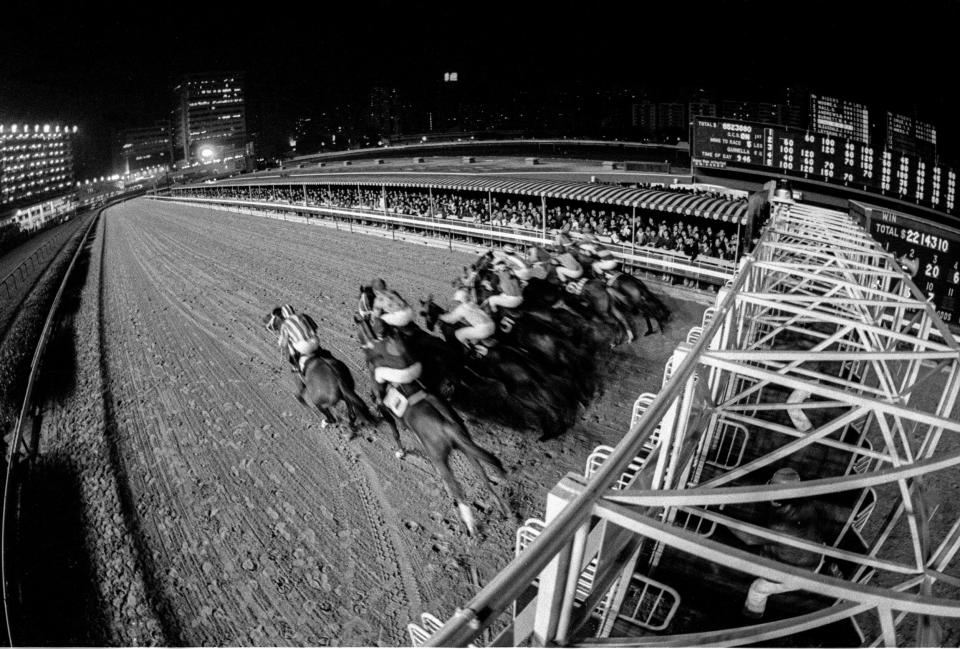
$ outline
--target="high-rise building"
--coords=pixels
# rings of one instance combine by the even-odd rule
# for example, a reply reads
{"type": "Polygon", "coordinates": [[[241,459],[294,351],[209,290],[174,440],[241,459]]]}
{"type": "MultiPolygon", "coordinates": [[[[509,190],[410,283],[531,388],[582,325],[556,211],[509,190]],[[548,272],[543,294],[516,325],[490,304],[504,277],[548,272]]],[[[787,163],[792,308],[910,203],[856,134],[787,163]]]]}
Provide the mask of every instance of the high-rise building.
{"type": "Polygon", "coordinates": [[[183,77],[174,89],[176,99],[173,112],[172,131],[175,160],[187,163],[216,161],[228,158],[243,158],[246,154],[247,137],[244,76],[242,72],[192,73],[183,77]]]}
{"type": "Polygon", "coordinates": [[[0,213],[22,206],[38,204],[75,191],[73,139],[78,127],[46,124],[0,124],[0,213]]]}
{"type": "Polygon", "coordinates": [[[784,106],[778,103],[735,100],[721,100],[721,115],[725,118],[738,120],[780,125],[784,123],[784,106]]]}
{"type": "Polygon", "coordinates": [[[686,104],[677,102],[659,102],[657,105],[657,116],[658,130],[662,133],[685,133],[688,128],[688,123],[686,110],[687,108],[686,104]]]}
{"type": "Polygon", "coordinates": [[[119,134],[117,140],[117,156],[118,168],[124,173],[134,173],[141,170],[155,167],[170,166],[172,161],[172,142],[169,122],[158,122],[151,126],[127,129],[119,134]]]}
{"type": "Polygon", "coordinates": [[[870,144],[870,130],[869,111],[866,105],[851,101],[820,95],[810,94],[810,129],[817,133],[837,136],[867,144],[870,144]]]}
{"type": "Polygon", "coordinates": [[[644,100],[640,102],[632,104],[631,117],[631,125],[635,128],[637,128],[646,133],[653,133],[657,127],[657,105],[650,101],[644,100]]]}
{"type": "Polygon", "coordinates": [[[782,105],[783,109],[783,124],[788,127],[800,130],[807,130],[809,126],[810,94],[808,90],[804,88],[796,86],[786,88],[782,105]]]}
{"type": "Polygon", "coordinates": [[[885,118],[885,134],[884,143],[885,147],[894,151],[925,158],[932,158],[936,156],[937,133],[934,125],[902,115],[886,111],[885,118]]]}
{"type": "Polygon", "coordinates": [[[711,117],[716,117],[718,113],[716,104],[709,101],[691,101],[688,105],[688,114],[691,119],[696,116],[711,117]]]}

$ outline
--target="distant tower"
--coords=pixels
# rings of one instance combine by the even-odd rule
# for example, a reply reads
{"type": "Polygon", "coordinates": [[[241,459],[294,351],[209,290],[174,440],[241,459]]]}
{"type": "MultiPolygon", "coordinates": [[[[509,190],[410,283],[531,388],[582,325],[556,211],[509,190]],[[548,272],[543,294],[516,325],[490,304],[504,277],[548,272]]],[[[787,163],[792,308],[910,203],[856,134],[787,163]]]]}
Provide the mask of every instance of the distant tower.
{"type": "Polygon", "coordinates": [[[219,72],[186,74],[174,88],[175,102],[173,111],[172,130],[175,160],[185,162],[204,162],[206,158],[218,159],[245,155],[247,142],[244,74],[240,72],[219,72]]]}

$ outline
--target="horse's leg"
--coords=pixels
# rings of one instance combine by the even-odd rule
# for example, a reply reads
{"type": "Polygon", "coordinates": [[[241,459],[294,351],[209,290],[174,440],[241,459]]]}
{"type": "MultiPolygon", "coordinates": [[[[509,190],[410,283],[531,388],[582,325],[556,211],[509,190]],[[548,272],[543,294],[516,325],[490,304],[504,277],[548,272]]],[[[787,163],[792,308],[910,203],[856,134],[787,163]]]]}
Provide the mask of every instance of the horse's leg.
{"type": "Polygon", "coordinates": [[[509,506],[496,491],[491,481],[484,470],[479,460],[483,461],[492,466],[502,480],[506,478],[506,472],[498,458],[488,451],[480,447],[468,436],[464,433],[458,439],[458,446],[474,469],[483,479],[487,487],[497,502],[504,516],[508,516],[510,512],[509,506]]]}
{"type": "Polygon", "coordinates": [[[386,420],[389,427],[398,450],[394,453],[397,459],[403,459],[406,455],[407,451],[402,444],[398,425],[392,413],[383,405],[379,403],[378,408],[383,419],[386,420]]]}
{"type": "Polygon", "coordinates": [[[469,536],[475,536],[477,532],[476,522],[471,507],[465,503],[466,498],[461,486],[460,486],[448,465],[448,458],[443,458],[442,460],[434,462],[435,468],[447,492],[455,502],[461,518],[468,530],[469,536]]]}
{"type": "Polygon", "coordinates": [[[336,424],[337,420],[328,407],[322,407],[318,405],[317,407],[320,412],[324,418],[321,423],[321,427],[325,427],[330,424],[336,424]]]}
{"type": "MultiPolygon", "coordinates": [[[[626,333],[627,339],[627,344],[631,343],[636,338],[631,325],[627,319],[616,306],[612,300],[609,305],[609,314],[626,333]]],[[[615,343],[610,346],[615,346],[615,343]]]]}

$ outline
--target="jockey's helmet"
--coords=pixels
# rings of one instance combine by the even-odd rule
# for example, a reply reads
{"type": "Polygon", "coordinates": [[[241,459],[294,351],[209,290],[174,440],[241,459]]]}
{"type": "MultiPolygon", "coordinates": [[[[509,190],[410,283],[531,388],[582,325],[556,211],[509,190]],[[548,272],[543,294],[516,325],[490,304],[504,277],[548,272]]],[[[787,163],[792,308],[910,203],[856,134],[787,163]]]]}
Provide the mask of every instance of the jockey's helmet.
{"type": "Polygon", "coordinates": [[[384,280],[380,278],[378,278],[372,281],[372,289],[375,291],[382,291],[386,290],[386,284],[384,280]]]}
{"type": "Polygon", "coordinates": [[[456,290],[452,297],[454,301],[463,303],[469,301],[469,293],[465,289],[461,288],[456,290]]]}
{"type": "Polygon", "coordinates": [[[292,317],[295,313],[294,309],[290,304],[286,304],[281,307],[281,315],[284,319],[292,317]]]}
{"type": "MultiPolygon", "coordinates": [[[[771,485],[797,483],[801,481],[800,474],[794,469],[789,467],[785,467],[777,470],[768,482],[771,485]]],[[[771,505],[775,507],[781,507],[784,502],[776,501],[771,501],[771,505]]]]}

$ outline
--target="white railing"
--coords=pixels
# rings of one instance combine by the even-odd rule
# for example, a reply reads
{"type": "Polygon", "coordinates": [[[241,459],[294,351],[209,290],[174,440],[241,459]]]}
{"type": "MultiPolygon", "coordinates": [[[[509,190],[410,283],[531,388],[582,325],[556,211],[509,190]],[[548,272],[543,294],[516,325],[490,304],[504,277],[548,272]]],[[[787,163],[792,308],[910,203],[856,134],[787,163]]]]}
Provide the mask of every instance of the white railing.
{"type": "MultiPolygon", "coordinates": [[[[472,239],[491,244],[542,245],[549,242],[540,231],[481,223],[468,219],[427,217],[393,213],[389,210],[359,207],[346,209],[339,207],[244,199],[216,198],[187,195],[149,195],[153,199],[274,212],[291,213],[309,218],[341,218],[354,222],[368,222],[406,229],[420,230],[440,236],[472,239]]],[[[733,262],[705,257],[694,261],[681,254],[648,247],[635,248],[611,243],[606,245],[626,266],[663,274],[689,278],[716,286],[722,285],[732,277],[736,267],[733,262]]],[[[571,232],[573,238],[580,236],[571,232]]]]}

